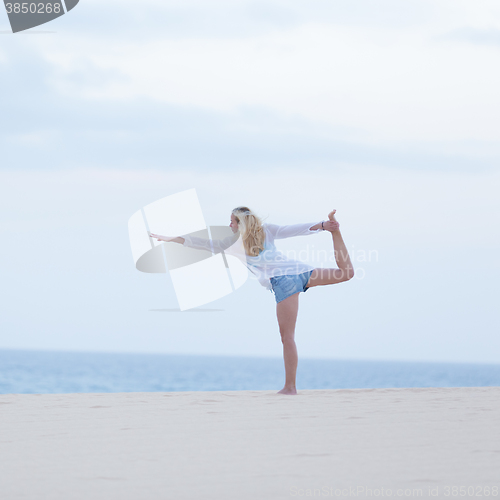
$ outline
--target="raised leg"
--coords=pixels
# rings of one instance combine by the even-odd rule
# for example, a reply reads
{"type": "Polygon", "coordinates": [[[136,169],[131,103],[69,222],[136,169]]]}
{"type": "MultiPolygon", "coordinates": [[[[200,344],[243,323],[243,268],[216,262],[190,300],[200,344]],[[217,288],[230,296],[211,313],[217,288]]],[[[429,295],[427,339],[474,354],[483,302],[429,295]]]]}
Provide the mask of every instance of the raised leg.
{"type": "Polygon", "coordinates": [[[296,385],[296,374],[298,362],[298,357],[297,350],[294,338],[296,321],[298,312],[299,292],[277,303],[277,315],[280,333],[283,346],[283,351],[285,370],[285,384],[283,389],[278,393],[283,394],[293,395],[297,394],[296,385]]]}
{"type": "Polygon", "coordinates": [[[338,268],[318,268],[314,269],[307,284],[307,287],[326,285],[347,281],[353,278],[354,274],[354,269],[349,256],[347,249],[340,232],[339,225],[335,218],[335,209],[328,215],[329,221],[325,222],[325,229],[331,232],[333,241],[334,253],[338,268]]]}

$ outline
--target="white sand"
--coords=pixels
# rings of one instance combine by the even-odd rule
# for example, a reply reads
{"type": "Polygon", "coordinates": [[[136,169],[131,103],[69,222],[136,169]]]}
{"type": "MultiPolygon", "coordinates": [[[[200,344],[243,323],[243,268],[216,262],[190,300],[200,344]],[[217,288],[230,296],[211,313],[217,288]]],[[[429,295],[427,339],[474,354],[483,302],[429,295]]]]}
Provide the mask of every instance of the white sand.
{"type": "Polygon", "coordinates": [[[0,395],[0,500],[31,499],[91,500],[166,499],[232,499],[332,498],[389,496],[388,488],[394,498],[429,498],[429,488],[441,498],[454,498],[446,495],[445,486],[464,486],[476,495],[487,487],[500,487],[500,387],[484,388],[341,390],[300,391],[297,397],[279,396],[269,391],[50,395],[0,395]]]}

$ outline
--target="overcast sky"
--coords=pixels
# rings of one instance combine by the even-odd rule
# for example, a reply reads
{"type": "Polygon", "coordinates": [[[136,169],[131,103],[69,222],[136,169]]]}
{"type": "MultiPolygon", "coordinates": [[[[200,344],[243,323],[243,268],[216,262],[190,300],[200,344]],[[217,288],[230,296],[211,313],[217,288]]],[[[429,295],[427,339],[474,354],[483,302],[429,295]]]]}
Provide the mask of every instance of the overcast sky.
{"type": "MultiPolygon", "coordinates": [[[[17,348],[281,356],[273,295],[251,279],[239,291],[204,307],[205,311],[171,312],[178,307],[169,276],[143,274],[134,269],[127,231],[128,217],[145,205],[176,192],[196,188],[208,225],[228,225],[230,209],[244,203],[271,222],[285,224],[322,220],[335,207],[344,237],[358,273],[350,282],[301,293],[297,340],[301,356],[328,358],[500,362],[498,306],[500,270],[499,202],[500,174],[500,5],[497,1],[283,0],[250,1],[82,0],[74,10],[50,23],[13,36],[4,10],[0,9],[0,184],[1,286],[0,348],[17,348]],[[372,261],[361,260],[371,250],[372,261]]],[[[282,250],[332,250],[328,233],[281,241],[282,250]]]]}

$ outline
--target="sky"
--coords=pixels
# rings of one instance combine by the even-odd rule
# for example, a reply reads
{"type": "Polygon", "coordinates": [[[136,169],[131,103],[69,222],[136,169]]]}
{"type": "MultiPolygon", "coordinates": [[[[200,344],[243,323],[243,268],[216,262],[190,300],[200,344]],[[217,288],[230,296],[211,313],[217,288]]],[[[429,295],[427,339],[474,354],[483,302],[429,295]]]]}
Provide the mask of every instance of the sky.
{"type": "MultiPolygon", "coordinates": [[[[314,358],[500,363],[498,304],[500,271],[499,249],[500,127],[500,6],[497,1],[423,0],[254,1],[232,0],[142,0],[140,4],[126,0],[82,0],[69,14],[26,32],[11,34],[6,12],[0,8],[0,266],[1,286],[0,348],[266,356],[282,355],[273,295],[251,279],[241,289],[198,310],[180,312],[169,276],[145,274],[134,269],[127,228],[129,217],[144,206],[166,196],[195,187],[208,225],[226,225],[233,207],[247,204],[268,222],[287,224],[322,221],[334,207],[357,274],[350,282],[312,289],[301,295],[296,337],[300,356],[314,358]]],[[[331,237],[324,233],[279,242],[283,252],[310,250],[304,259],[312,264],[331,265],[331,237]],[[321,253],[330,252],[330,263],[316,260],[321,253]]]]}

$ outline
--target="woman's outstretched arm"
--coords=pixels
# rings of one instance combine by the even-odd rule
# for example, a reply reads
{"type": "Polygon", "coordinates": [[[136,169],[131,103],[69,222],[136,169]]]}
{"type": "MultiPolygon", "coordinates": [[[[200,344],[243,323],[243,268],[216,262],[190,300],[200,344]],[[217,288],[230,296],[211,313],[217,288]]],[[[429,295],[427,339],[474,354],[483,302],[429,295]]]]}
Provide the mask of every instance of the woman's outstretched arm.
{"type": "Polygon", "coordinates": [[[186,235],[179,237],[169,237],[150,233],[151,237],[156,238],[158,241],[173,242],[179,243],[185,246],[197,249],[211,251],[209,252],[219,253],[230,247],[237,239],[238,235],[234,235],[220,240],[203,238],[186,235]]]}
{"type": "Polygon", "coordinates": [[[318,223],[313,226],[311,226],[310,230],[313,231],[323,230],[322,223],[318,223]]]}
{"type": "Polygon", "coordinates": [[[339,225],[337,221],[325,220],[315,224],[313,223],[297,224],[280,226],[273,224],[267,224],[268,228],[275,239],[281,239],[296,236],[312,234],[321,231],[330,231],[338,229],[339,225]]]}
{"type": "Polygon", "coordinates": [[[159,235],[153,233],[149,233],[150,237],[157,239],[158,241],[173,242],[184,244],[185,240],[183,237],[170,237],[159,235]]]}
{"type": "Polygon", "coordinates": [[[313,234],[317,232],[322,230],[321,222],[317,223],[308,223],[288,225],[284,225],[282,226],[274,224],[265,224],[272,237],[276,239],[280,239],[292,237],[297,236],[313,234]]]}

